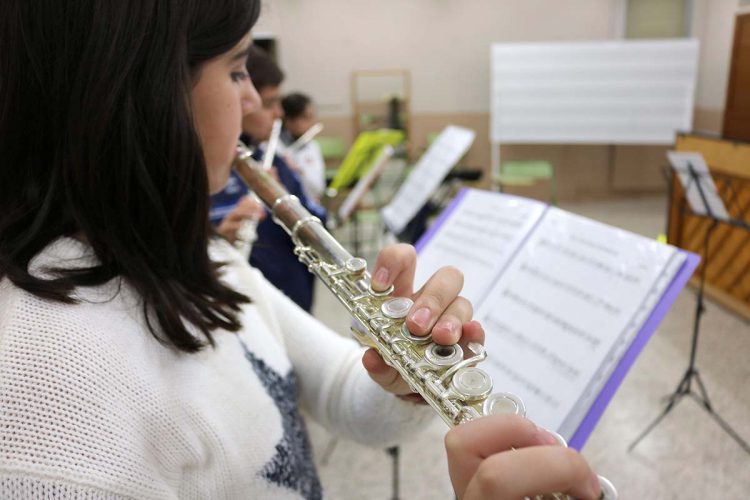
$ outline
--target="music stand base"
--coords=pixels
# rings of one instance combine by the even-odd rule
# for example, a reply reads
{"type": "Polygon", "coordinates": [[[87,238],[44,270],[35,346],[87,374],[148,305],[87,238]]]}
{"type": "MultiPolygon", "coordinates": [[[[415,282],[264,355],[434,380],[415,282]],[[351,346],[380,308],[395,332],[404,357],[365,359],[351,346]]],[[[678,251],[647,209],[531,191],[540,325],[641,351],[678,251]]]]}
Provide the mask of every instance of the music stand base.
{"type": "Polygon", "coordinates": [[[713,408],[708,397],[705,387],[701,379],[697,369],[690,367],[686,372],[674,393],[666,397],[667,401],[666,406],[662,412],[651,422],[631,444],[628,448],[628,452],[632,451],[638,443],[646,437],[677,405],[685,396],[689,396],[698,403],[737,444],[746,452],[750,455],[750,447],[746,441],[742,439],[739,435],[713,408]],[[696,381],[700,392],[699,394],[692,390],[691,383],[693,377],[696,381]]]}

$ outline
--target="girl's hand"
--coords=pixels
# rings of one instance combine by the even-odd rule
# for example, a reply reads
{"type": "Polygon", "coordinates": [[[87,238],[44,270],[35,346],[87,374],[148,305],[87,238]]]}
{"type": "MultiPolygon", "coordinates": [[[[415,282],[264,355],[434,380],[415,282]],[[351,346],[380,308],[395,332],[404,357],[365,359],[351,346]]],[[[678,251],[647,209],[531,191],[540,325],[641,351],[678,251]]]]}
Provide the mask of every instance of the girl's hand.
{"type": "MultiPolygon", "coordinates": [[[[406,324],[413,335],[424,336],[431,332],[433,341],[439,344],[448,345],[459,343],[463,347],[470,342],[484,343],[484,331],[479,323],[471,320],[473,312],[472,303],[459,295],[463,282],[463,274],[454,267],[444,267],[437,271],[419,291],[413,293],[413,284],[416,268],[416,251],[411,245],[398,244],[385,247],[378,256],[372,279],[372,287],[377,291],[386,290],[389,286],[394,285],[393,297],[410,297],[415,303],[407,315],[406,324]]],[[[363,357],[363,363],[372,378],[387,390],[402,397],[413,394],[407,383],[403,380],[395,369],[387,365],[375,349],[369,349],[363,357]]]]}
{"type": "Polygon", "coordinates": [[[248,219],[259,221],[266,217],[266,212],[263,206],[250,196],[244,196],[238,203],[232,211],[225,217],[217,228],[217,232],[231,243],[235,242],[237,238],[237,233],[244,221],[248,219]]]}
{"type": "Polygon", "coordinates": [[[445,442],[451,479],[457,497],[461,500],[478,500],[482,499],[514,500],[546,493],[564,493],[581,500],[595,500],[600,498],[601,490],[598,478],[581,455],[573,449],[560,446],[552,434],[535,426],[530,420],[514,415],[493,415],[459,425],[448,432],[445,438],[445,442]]]}

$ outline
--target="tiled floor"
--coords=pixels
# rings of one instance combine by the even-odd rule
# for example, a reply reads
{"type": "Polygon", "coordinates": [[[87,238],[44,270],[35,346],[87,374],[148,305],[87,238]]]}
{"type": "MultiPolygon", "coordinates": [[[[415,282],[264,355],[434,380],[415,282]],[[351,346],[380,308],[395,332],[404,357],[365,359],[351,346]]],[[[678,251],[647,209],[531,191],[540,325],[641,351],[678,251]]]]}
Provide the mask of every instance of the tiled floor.
{"type": "MultiPolygon", "coordinates": [[[[693,291],[686,290],[681,295],[625,379],[583,451],[593,466],[617,486],[621,499],[750,499],[750,456],[731,439],[703,409],[690,399],[684,399],[650,435],[630,454],[626,448],[663,407],[662,397],[674,390],[687,368],[695,303],[693,291]]],[[[715,409],[745,440],[750,441],[750,324],[709,301],[703,320],[697,360],[700,373],[715,409]]],[[[385,451],[369,449],[348,441],[337,441],[331,452],[331,436],[311,422],[311,433],[322,480],[328,499],[391,499],[391,462],[385,451]]],[[[438,422],[414,440],[401,446],[400,489],[402,499],[453,499],[442,445],[443,425],[438,422]]],[[[665,230],[666,200],[660,196],[634,199],[566,205],[562,208],[651,237],[665,230]]],[[[348,319],[326,290],[319,290],[315,311],[317,316],[340,332],[347,332],[348,319]]]]}

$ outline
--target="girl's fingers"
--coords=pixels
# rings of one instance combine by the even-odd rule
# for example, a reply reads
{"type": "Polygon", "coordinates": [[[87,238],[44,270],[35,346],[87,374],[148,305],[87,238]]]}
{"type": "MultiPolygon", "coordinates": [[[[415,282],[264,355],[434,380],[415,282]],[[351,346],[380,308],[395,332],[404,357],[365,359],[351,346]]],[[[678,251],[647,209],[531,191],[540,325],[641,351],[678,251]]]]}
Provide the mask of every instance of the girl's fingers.
{"type": "Polygon", "coordinates": [[[473,499],[486,498],[515,499],[542,493],[565,492],[582,499],[589,499],[592,491],[598,488],[598,482],[583,458],[574,450],[559,446],[555,436],[522,417],[511,415],[493,415],[457,426],[446,434],[445,444],[448,455],[449,471],[454,488],[460,498],[473,499]]]}
{"type": "Polygon", "coordinates": [[[540,494],[563,493],[580,500],[597,500],[600,495],[600,487],[598,479],[582,456],[570,448],[550,446],[536,446],[495,454],[483,461],[464,492],[461,500],[505,499],[509,500],[536,496],[540,494]]]}
{"type": "Polygon", "coordinates": [[[372,379],[386,390],[397,395],[405,395],[414,393],[411,389],[394,368],[388,366],[376,350],[371,348],[366,351],[361,361],[372,379]]]}
{"type": "Polygon", "coordinates": [[[473,320],[463,324],[460,343],[464,346],[470,342],[474,342],[484,344],[485,340],[485,333],[483,328],[479,321],[473,320]]]}
{"type": "Polygon", "coordinates": [[[435,325],[440,317],[455,303],[452,313],[459,321],[457,325],[453,325],[460,333],[460,328],[463,323],[471,319],[471,304],[464,299],[456,303],[458,294],[463,286],[463,274],[453,266],[447,266],[438,270],[413,297],[414,303],[407,317],[407,326],[414,335],[427,335],[435,325]]]}
{"type": "Polygon", "coordinates": [[[372,277],[371,285],[375,291],[384,291],[393,284],[394,290],[393,297],[408,297],[412,295],[414,277],[416,269],[416,252],[411,245],[403,244],[396,244],[385,247],[378,255],[372,277]]]}
{"type": "Polygon", "coordinates": [[[513,415],[492,415],[454,427],[445,435],[445,446],[448,454],[449,468],[450,475],[456,492],[464,491],[483,460],[499,452],[522,447],[557,443],[552,435],[540,428],[524,417],[513,415]]]}
{"type": "MultiPolygon", "coordinates": [[[[457,296],[443,311],[437,319],[431,329],[432,337],[433,341],[439,344],[450,345],[457,343],[462,339],[463,326],[471,320],[473,313],[473,308],[470,302],[463,297],[457,296]]],[[[422,335],[428,333],[423,330],[412,331],[416,326],[413,320],[412,313],[407,317],[407,326],[415,335],[422,335]]],[[[423,302],[421,298],[416,301],[412,311],[416,311],[420,307],[429,307],[429,302],[423,302]]]]}

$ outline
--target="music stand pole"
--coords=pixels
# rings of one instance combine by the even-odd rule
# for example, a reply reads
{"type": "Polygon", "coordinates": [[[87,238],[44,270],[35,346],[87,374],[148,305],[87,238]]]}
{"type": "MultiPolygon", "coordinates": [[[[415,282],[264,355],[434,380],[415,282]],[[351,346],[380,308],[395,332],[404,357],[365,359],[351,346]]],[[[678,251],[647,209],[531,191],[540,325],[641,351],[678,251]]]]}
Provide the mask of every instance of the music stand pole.
{"type": "Polygon", "coordinates": [[[688,170],[690,174],[690,182],[695,184],[703,203],[706,215],[711,221],[704,240],[704,257],[700,274],[699,288],[697,294],[689,365],[676,389],[667,399],[666,407],[641,433],[628,448],[629,452],[656,427],[685,396],[690,396],[709,413],[709,414],[729,436],[733,438],[746,452],[750,454],[750,447],[712,407],[705,387],[696,366],[696,357],[701,318],[705,311],[704,300],[704,290],[706,271],[709,264],[709,245],[711,234],[717,226],[719,221],[714,214],[704,192],[697,173],[692,165],[688,163],[688,170]],[[692,388],[693,377],[697,383],[700,394],[696,394],[692,388]]]}

